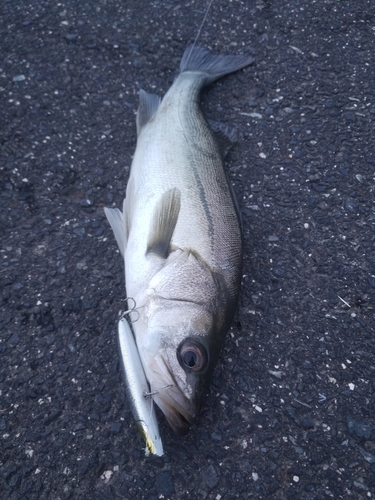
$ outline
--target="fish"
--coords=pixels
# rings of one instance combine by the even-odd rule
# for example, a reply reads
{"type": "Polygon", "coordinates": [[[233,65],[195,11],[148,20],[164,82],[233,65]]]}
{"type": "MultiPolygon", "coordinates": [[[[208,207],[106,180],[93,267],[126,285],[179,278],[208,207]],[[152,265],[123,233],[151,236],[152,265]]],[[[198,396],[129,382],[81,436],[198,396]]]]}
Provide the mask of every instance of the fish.
{"type": "MultiPolygon", "coordinates": [[[[224,168],[223,151],[230,135],[219,125],[214,132],[202,113],[199,102],[202,89],[221,77],[250,65],[254,58],[248,55],[216,55],[206,48],[194,44],[186,49],[181,60],[179,74],[163,98],[140,89],[136,121],[137,143],[131,166],[122,212],[116,208],[104,208],[124,260],[126,293],[133,306],[128,312],[140,360],[144,370],[152,400],[161,410],[172,429],[178,434],[184,435],[196,419],[209,385],[226,334],[229,329],[237,307],[241,279],[242,257],[242,237],[238,204],[224,168]]],[[[132,400],[140,396],[134,383],[130,389],[132,400]]],[[[139,420],[138,409],[134,416],[139,420]]]]}

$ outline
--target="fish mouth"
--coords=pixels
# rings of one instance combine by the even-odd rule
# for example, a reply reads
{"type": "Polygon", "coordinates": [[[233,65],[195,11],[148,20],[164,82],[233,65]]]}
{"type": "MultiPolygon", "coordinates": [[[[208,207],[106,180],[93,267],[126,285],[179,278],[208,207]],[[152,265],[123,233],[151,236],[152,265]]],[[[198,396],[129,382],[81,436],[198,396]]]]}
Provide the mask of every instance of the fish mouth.
{"type": "MultiPolygon", "coordinates": [[[[193,401],[188,397],[184,393],[177,382],[172,370],[170,368],[163,355],[158,354],[148,368],[152,368],[148,378],[151,388],[150,394],[154,402],[162,411],[170,426],[177,435],[185,435],[189,430],[190,426],[196,418],[197,412],[197,408],[193,401]]],[[[195,393],[192,390],[192,395],[195,393]]]]}
{"type": "Polygon", "coordinates": [[[189,430],[191,425],[196,418],[196,410],[194,405],[185,397],[180,389],[175,384],[162,390],[153,396],[154,401],[162,411],[170,426],[175,433],[179,435],[185,435],[189,430]]]}

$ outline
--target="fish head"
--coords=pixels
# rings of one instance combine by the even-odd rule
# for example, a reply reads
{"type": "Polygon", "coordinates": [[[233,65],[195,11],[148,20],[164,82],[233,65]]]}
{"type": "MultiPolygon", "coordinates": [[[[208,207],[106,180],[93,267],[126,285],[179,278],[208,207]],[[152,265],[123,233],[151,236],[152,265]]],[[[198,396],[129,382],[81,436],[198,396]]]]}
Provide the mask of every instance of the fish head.
{"type": "Polygon", "coordinates": [[[173,301],[167,300],[157,306],[149,317],[145,334],[141,338],[137,337],[137,344],[147,378],[150,385],[150,392],[154,401],[164,414],[169,424],[176,433],[181,435],[186,433],[196,418],[209,383],[219,348],[216,341],[213,346],[214,330],[214,322],[211,313],[199,304],[181,301],[173,301]]]}

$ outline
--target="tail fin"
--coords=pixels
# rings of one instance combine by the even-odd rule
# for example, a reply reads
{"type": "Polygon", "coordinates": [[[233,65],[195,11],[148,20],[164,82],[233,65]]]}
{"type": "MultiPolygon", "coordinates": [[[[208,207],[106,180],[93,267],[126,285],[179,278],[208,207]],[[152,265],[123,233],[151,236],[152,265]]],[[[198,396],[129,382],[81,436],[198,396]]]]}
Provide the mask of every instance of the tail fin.
{"type": "Polygon", "coordinates": [[[246,55],[215,55],[210,51],[203,47],[191,45],[184,52],[180,65],[180,72],[193,71],[199,71],[206,74],[206,84],[209,84],[225,75],[236,71],[249,65],[254,61],[253,57],[246,55]]]}

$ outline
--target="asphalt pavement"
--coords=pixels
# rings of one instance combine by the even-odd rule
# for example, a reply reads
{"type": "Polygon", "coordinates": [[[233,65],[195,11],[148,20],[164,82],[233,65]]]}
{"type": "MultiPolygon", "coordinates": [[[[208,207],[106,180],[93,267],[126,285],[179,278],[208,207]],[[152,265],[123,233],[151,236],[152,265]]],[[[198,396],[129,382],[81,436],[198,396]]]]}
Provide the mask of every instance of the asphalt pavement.
{"type": "Polygon", "coordinates": [[[206,116],[237,128],[239,139],[225,162],[242,211],[245,256],[240,304],[199,419],[185,438],[175,436],[159,412],[160,429],[165,451],[164,457],[145,457],[143,440],[137,431],[123,389],[116,342],[117,319],[125,300],[123,265],[102,207],[121,207],[136,141],[135,117],[139,89],[163,95],[174,80],[184,48],[195,38],[207,3],[202,1],[99,0],[91,2],[31,0],[3,1],[0,7],[0,221],[1,225],[0,284],[0,498],[14,500],[269,499],[338,500],[375,498],[375,71],[374,66],[375,4],[370,0],[232,0],[214,0],[198,42],[218,53],[243,53],[255,56],[253,65],[212,85],[202,97],[206,116]]]}

